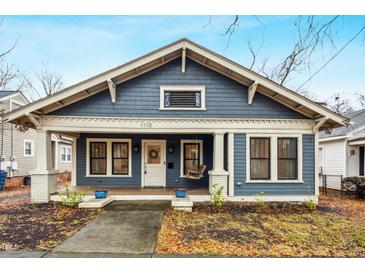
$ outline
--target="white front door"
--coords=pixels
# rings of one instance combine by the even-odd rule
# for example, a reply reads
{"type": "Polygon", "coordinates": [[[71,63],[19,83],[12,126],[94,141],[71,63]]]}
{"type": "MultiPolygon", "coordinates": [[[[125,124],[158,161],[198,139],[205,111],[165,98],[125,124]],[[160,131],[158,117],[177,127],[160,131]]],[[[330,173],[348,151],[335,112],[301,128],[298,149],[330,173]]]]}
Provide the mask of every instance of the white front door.
{"type": "Polygon", "coordinates": [[[165,165],[165,157],[166,159],[165,150],[166,152],[165,146],[166,142],[163,140],[144,140],[143,145],[143,161],[144,161],[143,165],[144,187],[165,187],[165,172],[166,174],[165,165]]]}

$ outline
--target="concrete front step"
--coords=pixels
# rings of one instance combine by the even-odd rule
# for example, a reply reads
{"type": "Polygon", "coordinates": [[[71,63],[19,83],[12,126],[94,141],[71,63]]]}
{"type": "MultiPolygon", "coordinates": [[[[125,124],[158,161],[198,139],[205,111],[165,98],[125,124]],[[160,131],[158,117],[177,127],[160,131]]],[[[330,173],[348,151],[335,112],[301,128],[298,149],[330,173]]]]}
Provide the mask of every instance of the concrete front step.
{"type": "Polygon", "coordinates": [[[180,210],[190,212],[192,212],[193,203],[192,199],[188,196],[184,197],[186,198],[181,198],[173,197],[172,200],[171,205],[174,210],[180,210]]]}
{"type": "Polygon", "coordinates": [[[105,206],[113,201],[113,198],[111,197],[106,197],[108,198],[101,199],[97,199],[93,198],[89,200],[81,202],[79,205],[79,208],[101,208],[105,206]]]}

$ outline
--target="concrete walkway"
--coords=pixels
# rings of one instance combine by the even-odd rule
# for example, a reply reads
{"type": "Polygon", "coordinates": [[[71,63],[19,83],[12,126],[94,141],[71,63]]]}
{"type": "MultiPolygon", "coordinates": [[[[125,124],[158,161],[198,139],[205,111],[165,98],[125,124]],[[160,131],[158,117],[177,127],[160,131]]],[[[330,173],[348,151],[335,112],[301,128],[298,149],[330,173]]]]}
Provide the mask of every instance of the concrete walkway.
{"type": "Polygon", "coordinates": [[[44,257],[152,257],[156,243],[158,233],[163,216],[164,210],[170,207],[170,201],[116,201],[106,207],[104,213],[96,218],[93,222],[83,228],[73,236],[68,239],[44,257]]]}

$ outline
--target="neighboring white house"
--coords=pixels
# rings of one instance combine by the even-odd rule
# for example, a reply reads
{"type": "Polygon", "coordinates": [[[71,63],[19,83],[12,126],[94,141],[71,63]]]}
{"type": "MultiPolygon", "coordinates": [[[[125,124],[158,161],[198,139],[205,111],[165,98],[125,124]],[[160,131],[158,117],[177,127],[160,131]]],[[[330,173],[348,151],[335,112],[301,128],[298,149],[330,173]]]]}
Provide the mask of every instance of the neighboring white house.
{"type": "MultiPolygon", "coordinates": [[[[323,132],[320,133],[319,148],[319,169],[322,175],[326,175],[327,175],[327,187],[330,188],[340,190],[341,188],[341,177],[360,176],[364,176],[365,163],[364,162],[365,132],[365,109],[348,114],[347,116],[351,119],[349,127],[342,127],[334,129],[329,133],[323,132]]],[[[323,176],[322,176],[321,181],[322,184],[323,176]]]]}
{"type": "MultiPolygon", "coordinates": [[[[35,129],[30,129],[24,132],[17,131],[14,125],[4,122],[2,118],[0,121],[0,156],[1,170],[4,170],[8,172],[8,177],[21,177],[29,175],[36,167],[35,151],[37,146],[37,135],[35,129]]],[[[72,139],[61,135],[52,134],[52,163],[55,168],[61,172],[67,171],[71,170],[71,158],[72,139]]],[[[0,114],[6,115],[10,111],[14,110],[30,103],[28,100],[20,91],[0,91],[0,114]]]]}

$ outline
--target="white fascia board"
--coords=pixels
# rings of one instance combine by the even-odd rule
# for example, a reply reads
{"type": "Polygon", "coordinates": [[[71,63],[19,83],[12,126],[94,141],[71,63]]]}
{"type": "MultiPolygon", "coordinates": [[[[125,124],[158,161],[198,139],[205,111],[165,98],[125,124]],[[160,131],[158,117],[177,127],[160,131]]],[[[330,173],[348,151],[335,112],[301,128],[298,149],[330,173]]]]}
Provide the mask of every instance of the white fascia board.
{"type": "Polygon", "coordinates": [[[326,142],[334,141],[343,139],[347,139],[348,138],[347,135],[343,135],[345,136],[340,136],[330,137],[319,139],[319,143],[326,142]]]}

